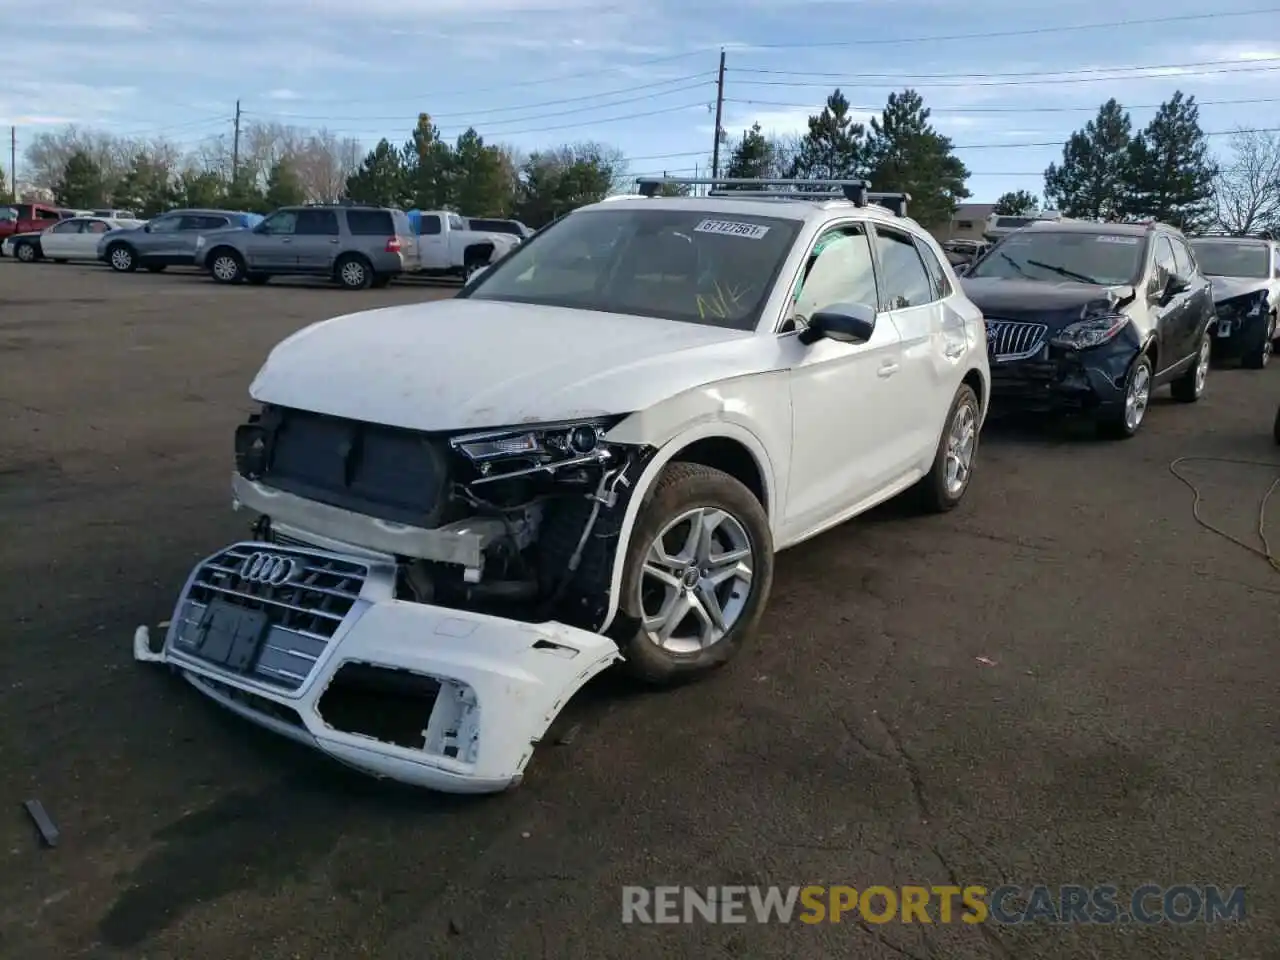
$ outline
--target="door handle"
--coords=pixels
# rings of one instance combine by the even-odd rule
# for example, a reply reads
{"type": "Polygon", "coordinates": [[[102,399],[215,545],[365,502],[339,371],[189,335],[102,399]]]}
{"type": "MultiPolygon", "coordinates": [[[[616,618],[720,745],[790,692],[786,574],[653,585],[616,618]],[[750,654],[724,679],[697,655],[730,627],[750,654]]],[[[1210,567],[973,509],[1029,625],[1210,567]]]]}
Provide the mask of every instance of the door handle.
{"type": "Polygon", "coordinates": [[[877,375],[882,378],[887,378],[899,371],[900,367],[898,363],[890,361],[885,361],[877,371],[877,375]]]}
{"type": "Polygon", "coordinates": [[[335,238],[329,240],[329,244],[335,245],[339,244],[339,239],[335,238]]]}
{"type": "Polygon", "coordinates": [[[282,238],[282,243],[284,244],[288,244],[292,243],[292,238],[282,238]]]}

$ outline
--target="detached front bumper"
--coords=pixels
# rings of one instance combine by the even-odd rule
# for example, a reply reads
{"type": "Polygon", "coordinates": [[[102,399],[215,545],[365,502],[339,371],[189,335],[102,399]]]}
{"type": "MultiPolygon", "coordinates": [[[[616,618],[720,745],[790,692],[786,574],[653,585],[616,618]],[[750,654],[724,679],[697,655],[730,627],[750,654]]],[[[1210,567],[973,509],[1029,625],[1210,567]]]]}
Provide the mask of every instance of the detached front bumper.
{"type": "Polygon", "coordinates": [[[135,658],[173,666],[197,689],[239,715],[367,773],[445,792],[488,794],[517,785],[537,743],[565,704],[587,681],[620,658],[616,645],[605,637],[553,622],[531,624],[400,600],[395,598],[395,560],[327,552],[307,547],[248,541],[229,546],[201,562],[186,582],[160,650],[153,649],[145,626],[135,634],[135,658]]]}

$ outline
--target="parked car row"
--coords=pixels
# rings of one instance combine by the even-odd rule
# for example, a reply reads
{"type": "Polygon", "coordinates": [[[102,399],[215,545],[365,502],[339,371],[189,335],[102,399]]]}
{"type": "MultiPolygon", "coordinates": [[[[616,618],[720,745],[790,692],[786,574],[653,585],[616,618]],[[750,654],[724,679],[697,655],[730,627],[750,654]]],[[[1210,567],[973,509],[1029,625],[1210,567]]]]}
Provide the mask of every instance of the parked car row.
{"type": "Polygon", "coordinates": [[[400,275],[467,278],[523,242],[529,230],[517,221],[481,220],[471,221],[449,211],[411,211],[366,206],[317,204],[279,209],[267,217],[238,211],[203,209],[174,210],[145,222],[94,216],[53,219],[39,229],[13,233],[4,240],[0,251],[23,261],[97,259],[119,272],[161,271],[171,266],[196,266],[221,283],[265,283],[273,276],[310,276],[330,278],[349,290],[384,286],[400,275]]]}

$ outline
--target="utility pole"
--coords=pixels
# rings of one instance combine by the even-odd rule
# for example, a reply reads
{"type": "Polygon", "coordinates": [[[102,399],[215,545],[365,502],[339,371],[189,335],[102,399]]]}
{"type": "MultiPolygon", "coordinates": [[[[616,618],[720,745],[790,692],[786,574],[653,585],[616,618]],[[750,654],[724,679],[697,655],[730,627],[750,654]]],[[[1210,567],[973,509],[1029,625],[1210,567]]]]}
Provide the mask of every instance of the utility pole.
{"type": "Polygon", "coordinates": [[[16,126],[11,126],[10,163],[9,179],[10,187],[10,196],[11,202],[17,202],[18,198],[16,190],[17,169],[16,166],[16,126]]]}
{"type": "Polygon", "coordinates": [[[722,116],[724,97],[725,63],[726,59],[725,52],[722,48],[719,60],[716,107],[715,112],[715,122],[712,179],[718,178],[720,169],[719,163],[722,132],[722,116]]]}
{"type": "Polygon", "coordinates": [[[238,171],[240,147],[241,119],[241,103],[237,99],[235,112],[234,125],[233,152],[232,165],[232,182],[234,183],[238,177],[238,171]]]}

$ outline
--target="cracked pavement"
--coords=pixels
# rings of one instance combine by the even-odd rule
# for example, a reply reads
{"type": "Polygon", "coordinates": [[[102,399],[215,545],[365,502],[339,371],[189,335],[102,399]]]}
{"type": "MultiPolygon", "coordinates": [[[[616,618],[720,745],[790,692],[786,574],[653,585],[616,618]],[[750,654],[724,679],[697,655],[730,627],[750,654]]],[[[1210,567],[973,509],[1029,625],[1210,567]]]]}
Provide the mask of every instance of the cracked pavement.
{"type": "MultiPolygon", "coordinates": [[[[989,427],[967,503],[946,517],[919,517],[895,502],[779,557],[771,609],[741,659],[710,681],[663,693],[639,692],[606,675],[572,703],[556,728],[578,728],[569,745],[542,745],[518,791],[480,800],[418,793],[369,781],[229,716],[172,676],[130,659],[133,627],[165,620],[193,562],[245,530],[227,503],[233,427],[249,408],[245,388],[272,345],[308,321],[449,292],[410,284],[352,295],[310,283],[226,290],[186,273],[117,276],[97,267],[25,266],[0,260],[0,606],[10,618],[0,637],[0,955],[33,957],[276,958],[566,957],[1056,958],[1274,958],[1280,781],[1276,731],[1280,578],[1264,562],[1195,525],[1190,494],[1166,468],[1188,454],[1280,462],[1270,437],[1280,371],[1215,370],[1200,405],[1154,402],[1144,432],[1130,443],[1099,443],[1071,427],[989,427]],[[1246,924],[1094,927],[840,924],[623,926],[622,885],[1114,884],[1125,890],[1146,882],[1247,885],[1246,924]],[[41,800],[63,834],[57,849],[41,849],[20,804],[41,800]]],[[[1205,490],[1204,516],[1252,543],[1259,501],[1276,470],[1195,462],[1185,470],[1205,490]]]]}

